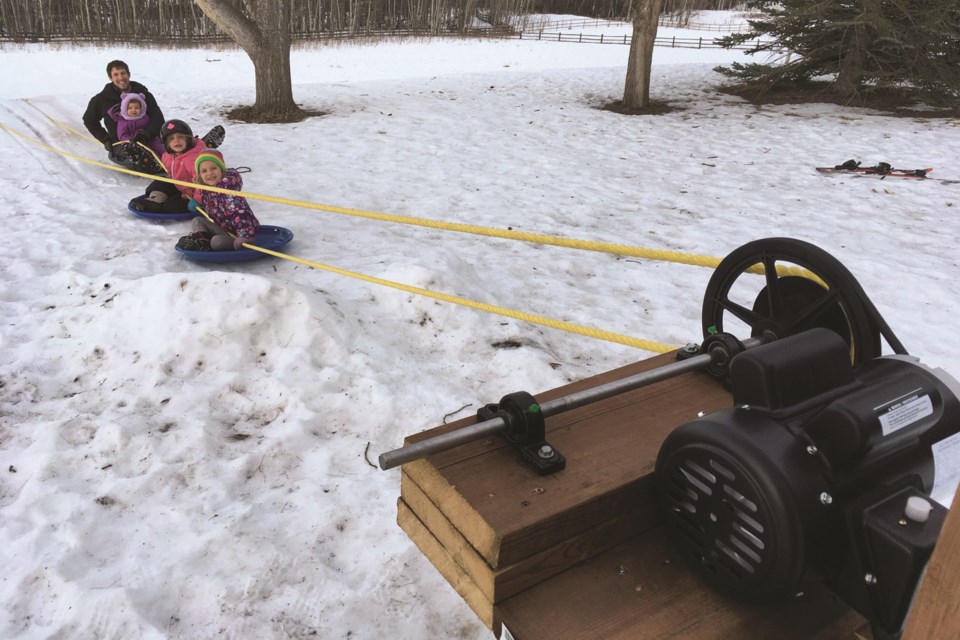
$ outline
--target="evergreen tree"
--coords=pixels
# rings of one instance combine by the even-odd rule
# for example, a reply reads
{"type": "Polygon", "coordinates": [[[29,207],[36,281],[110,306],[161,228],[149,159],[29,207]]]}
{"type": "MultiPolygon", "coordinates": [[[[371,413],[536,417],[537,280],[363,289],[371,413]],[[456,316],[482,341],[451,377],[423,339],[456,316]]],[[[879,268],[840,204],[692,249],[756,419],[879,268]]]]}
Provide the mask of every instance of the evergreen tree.
{"type": "Polygon", "coordinates": [[[899,88],[912,95],[939,104],[960,98],[960,2],[956,0],[780,0],[776,2],[753,0],[747,6],[764,14],[762,18],[749,21],[752,31],[721,38],[723,45],[729,47],[765,36],[774,38],[755,47],[749,52],[779,54],[779,59],[769,63],[734,63],[728,68],[718,66],[717,71],[763,90],[785,81],[800,81],[825,76],[832,76],[832,91],[843,101],[852,102],[877,89],[899,88]]]}

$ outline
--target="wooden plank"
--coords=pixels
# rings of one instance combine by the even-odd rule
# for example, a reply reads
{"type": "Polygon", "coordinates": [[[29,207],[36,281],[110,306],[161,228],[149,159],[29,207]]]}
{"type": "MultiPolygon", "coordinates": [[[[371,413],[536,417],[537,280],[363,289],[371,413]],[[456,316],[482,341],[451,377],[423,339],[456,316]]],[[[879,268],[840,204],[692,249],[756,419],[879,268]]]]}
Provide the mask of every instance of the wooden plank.
{"type": "Polygon", "coordinates": [[[652,500],[642,503],[635,509],[622,515],[596,524],[589,530],[571,537],[552,547],[545,549],[518,562],[499,569],[492,568],[453,524],[444,515],[407,473],[401,473],[401,498],[443,548],[443,552],[470,578],[487,600],[497,603],[568,568],[634,536],[656,525],[655,512],[652,500]]]}
{"type": "Polygon", "coordinates": [[[455,562],[445,552],[437,540],[410,509],[402,499],[398,499],[398,512],[397,521],[400,527],[475,613],[484,625],[493,630],[495,637],[500,637],[500,622],[491,602],[487,600],[477,587],[455,562]]]}
{"type": "Polygon", "coordinates": [[[517,640],[571,640],[603,638],[607,640],[668,640],[741,640],[745,638],[776,638],[780,640],[865,640],[869,638],[863,618],[823,587],[809,589],[802,596],[774,606],[758,607],[736,602],[722,596],[711,589],[682,562],[668,539],[669,534],[665,527],[658,527],[495,605],[495,612],[517,640]]]}
{"type": "MultiPolygon", "coordinates": [[[[732,404],[728,390],[704,373],[689,373],[547,418],[547,439],[568,458],[566,470],[543,478],[521,463],[517,454],[499,437],[478,441],[404,465],[404,470],[494,570],[508,566],[589,530],[597,523],[630,512],[649,500],[656,454],[664,437],[677,426],[696,417],[698,411],[713,411],[732,404]]],[[[666,354],[537,395],[540,402],[674,362],[673,354],[666,354]]],[[[471,417],[406,439],[410,443],[475,422],[471,417]]]]}
{"type": "Polygon", "coordinates": [[[957,499],[948,513],[935,548],[921,583],[915,600],[906,622],[903,636],[903,640],[955,640],[960,634],[960,599],[957,594],[960,593],[960,564],[957,560],[960,555],[960,517],[957,499]]]}

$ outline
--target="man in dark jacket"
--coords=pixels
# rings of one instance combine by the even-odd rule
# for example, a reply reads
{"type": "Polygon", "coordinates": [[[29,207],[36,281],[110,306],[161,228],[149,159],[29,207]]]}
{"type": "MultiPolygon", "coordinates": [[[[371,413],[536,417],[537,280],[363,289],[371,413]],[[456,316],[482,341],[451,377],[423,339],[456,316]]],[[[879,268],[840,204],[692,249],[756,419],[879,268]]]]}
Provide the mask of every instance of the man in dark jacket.
{"type": "Polygon", "coordinates": [[[154,97],[144,85],[130,80],[129,66],[121,60],[113,60],[107,64],[107,72],[110,82],[97,94],[91,98],[83,115],[83,122],[89,132],[104,145],[110,160],[122,164],[123,159],[118,157],[113,146],[117,141],[117,124],[108,114],[109,109],[121,102],[121,93],[128,92],[142,93],[146,100],[146,112],[149,117],[149,126],[141,132],[146,140],[159,136],[160,128],[164,121],[163,115],[154,97]]]}

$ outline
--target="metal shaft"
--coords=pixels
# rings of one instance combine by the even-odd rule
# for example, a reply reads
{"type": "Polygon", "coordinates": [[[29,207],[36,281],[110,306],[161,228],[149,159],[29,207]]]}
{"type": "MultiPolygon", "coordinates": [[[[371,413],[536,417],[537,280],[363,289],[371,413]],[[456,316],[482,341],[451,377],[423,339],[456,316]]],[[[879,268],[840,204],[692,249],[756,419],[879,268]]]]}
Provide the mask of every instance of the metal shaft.
{"type": "MultiPolygon", "coordinates": [[[[592,388],[540,403],[541,412],[546,417],[567,411],[619,394],[687,373],[705,368],[714,362],[715,358],[726,357],[718,351],[695,356],[592,388]]],[[[385,470],[476,440],[499,433],[506,428],[505,422],[499,417],[471,425],[381,454],[378,459],[380,468],[385,470]]],[[[766,338],[748,338],[742,342],[744,349],[750,349],[764,343],[766,338]]]]}

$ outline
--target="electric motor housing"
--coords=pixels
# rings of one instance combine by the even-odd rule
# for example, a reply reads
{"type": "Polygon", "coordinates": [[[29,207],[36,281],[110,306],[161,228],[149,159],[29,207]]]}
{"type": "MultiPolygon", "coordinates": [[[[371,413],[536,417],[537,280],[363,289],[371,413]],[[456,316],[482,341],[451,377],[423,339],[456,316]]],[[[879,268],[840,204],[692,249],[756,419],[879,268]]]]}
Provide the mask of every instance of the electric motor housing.
{"type": "Polygon", "coordinates": [[[960,431],[960,385],[944,372],[931,370],[907,355],[879,357],[852,367],[847,343],[836,332],[819,327],[745,351],[731,360],[730,377],[735,406],[699,418],[678,427],[664,441],[655,464],[658,501],[681,552],[703,578],[717,590],[737,599],[760,603],[777,601],[796,594],[812,581],[823,581],[873,622],[877,633],[894,633],[901,627],[920,576],[935,543],[947,509],[934,502],[927,522],[899,525],[907,497],[928,498],[934,482],[933,446],[960,431]]]}

